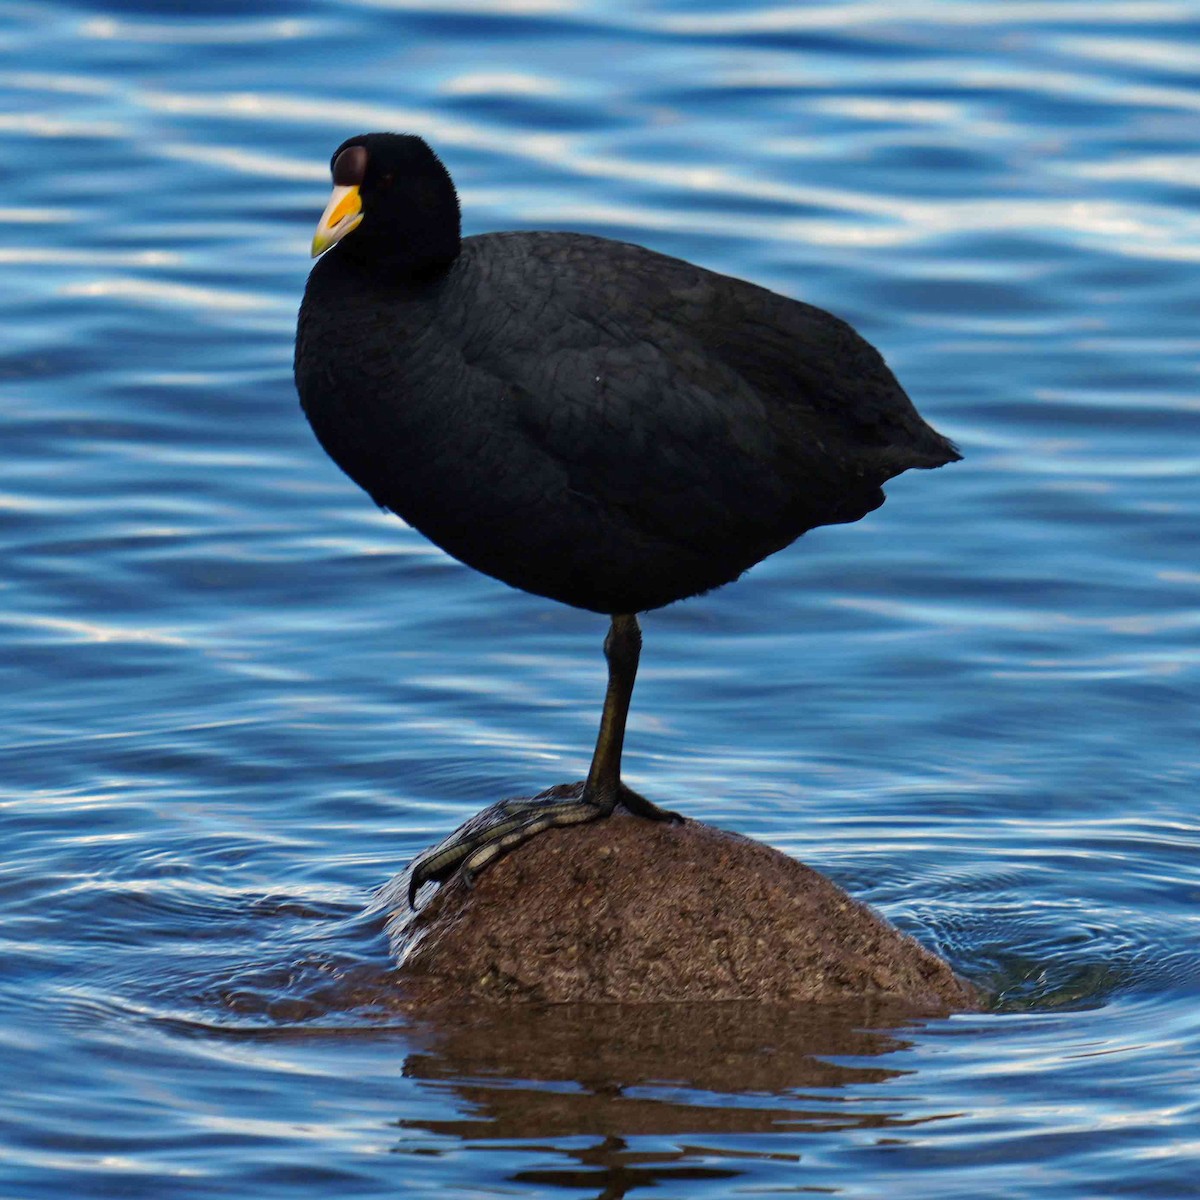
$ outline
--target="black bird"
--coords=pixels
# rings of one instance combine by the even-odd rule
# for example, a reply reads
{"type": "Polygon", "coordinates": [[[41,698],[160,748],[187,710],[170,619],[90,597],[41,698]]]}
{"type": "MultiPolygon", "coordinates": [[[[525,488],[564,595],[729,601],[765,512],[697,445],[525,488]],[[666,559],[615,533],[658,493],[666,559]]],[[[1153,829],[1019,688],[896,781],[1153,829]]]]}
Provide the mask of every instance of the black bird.
{"type": "Polygon", "coordinates": [[[934,468],[960,458],[954,446],[923,421],[877,351],[845,322],[818,308],[632,244],[569,232],[504,232],[461,238],[457,192],[442,162],[419,136],[373,133],[347,139],[331,158],[334,190],[312,243],[316,257],[299,315],[294,374],[304,411],[325,451],[373,498],[462,562],[515,587],[612,617],[605,644],[609,681],[594,758],[581,795],[500,802],[413,862],[411,892],[462,867],[468,879],[489,860],[544,828],[607,817],[618,803],[649,819],[675,818],[621,784],[619,759],[642,639],[635,614],[722,586],[815,526],[856,521],[883,503],[882,483],[909,468],[934,468]]]}

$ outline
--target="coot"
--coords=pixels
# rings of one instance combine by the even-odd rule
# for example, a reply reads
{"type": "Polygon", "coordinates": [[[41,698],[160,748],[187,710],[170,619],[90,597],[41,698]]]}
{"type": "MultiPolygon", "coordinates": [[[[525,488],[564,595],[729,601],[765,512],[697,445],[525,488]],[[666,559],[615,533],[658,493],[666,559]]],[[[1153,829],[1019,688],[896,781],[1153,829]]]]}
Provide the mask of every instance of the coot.
{"type": "Polygon", "coordinates": [[[882,483],[909,468],[934,468],[960,458],[953,444],[924,422],[876,350],[843,321],[815,307],[632,244],[570,232],[504,232],[461,238],[457,192],[442,162],[419,136],[372,132],[346,140],[331,159],[334,190],[312,243],[315,257],[299,316],[294,373],[303,409],[324,449],[381,507],[392,510],[455,558],[514,587],[612,617],[605,647],[610,677],[595,754],[582,792],[497,804],[413,862],[411,892],[462,867],[468,879],[488,861],[544,828],[607,817],[618,803],[649,819],[675,818],[621,784],[620,753],[641,643],[636,614],[721,586],[817,525],[856,521],[884,502],[882,483]]]}

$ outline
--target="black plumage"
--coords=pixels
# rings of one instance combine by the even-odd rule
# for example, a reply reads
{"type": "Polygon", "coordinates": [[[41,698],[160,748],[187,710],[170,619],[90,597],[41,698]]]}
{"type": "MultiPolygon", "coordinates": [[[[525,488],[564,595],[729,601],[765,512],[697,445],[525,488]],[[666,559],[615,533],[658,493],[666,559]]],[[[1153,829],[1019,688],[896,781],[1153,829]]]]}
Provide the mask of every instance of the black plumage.
{"type": "MultiPolygon", "coordinates": [[[[883,502],[882,483],[909,468],[935,468],[959,457],[953,445],[923,421],[877,351],[842,320],[810,305],[637,246],[569,232],[510,232],[460,238],[458,199],[447,171],[421,138],[372,133],[346,141],[333,157],[335,192],[314,241],[314,253],[333,246],[311,272],[299,319],[294,371],[302,405],[319,440],[336,463],[374,498],[462,562],[518,588],[615,617],[609,643],[610,689],[592,771],[580,803],[557,801],[551,821],[543,812],[529,828],[603,816],[618,800],[647,816],[665,815],[619,783],[620,748],[641,638],[633,615],[725,584],[815,526],[857,520],[883,502]]],[[[437,879],[461,859],[482,863],[519,839],[528,809],[498,815],[491,841],[476,831],[442,845],[425,877],[437,879]]]]}
{"type": "Polygon", "coordinates": [[[392,134],[351,139],[369,151],[362,225],[314,266],[301,310],[295,364],[299,395],[314,430],[330,456],[382,506],[391,509],[456,558],[513,586],[602,614],[642,612],[726,583],[816,525],[855,521],[882,503],[881,483],[910,467],[937,467],[958,457],[952,445],[924,423],[878,353],[843,321],[817,308],[634,245],[571,233],[494,233],[458,240],[458,209],[448,175],[423,141],[392,134]],[[394,177],[389,188],[372,188],[371,168],[394,177]]]}

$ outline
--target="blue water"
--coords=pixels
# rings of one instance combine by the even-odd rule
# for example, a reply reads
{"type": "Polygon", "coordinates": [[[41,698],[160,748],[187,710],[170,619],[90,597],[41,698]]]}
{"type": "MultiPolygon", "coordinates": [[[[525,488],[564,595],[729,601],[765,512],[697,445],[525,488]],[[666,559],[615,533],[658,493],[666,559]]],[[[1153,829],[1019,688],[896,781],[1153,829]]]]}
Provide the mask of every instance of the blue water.
{"type": "Polygon", "coordinates": [[[582,1196],[1177,1197],[1200,1195],[1200,477],[1197,267],[1200,262],[1200,9],[1185,0],[835,2],[809,5],[442,0],[233,4],[4,5],[0,12],[2,342],[0,346],[0,792],[3,798],[0,1192],[6,1197],[582,1196]],[[832,308],[879,345],[927,418],[963,446],[963,464],[894,481],[886,506],[857,525],[820,529],[721,592],[650,615],[626,762],[627,778],[658,802],[759,837],[825,871],[943,954],[994,998],[988,1012],[874,1034],[779,1023],[773,1041],[747,1016],[700,1015],[684,1050],[641,1053],[633,1018],[595,1012],[498,1018],[480,1039],[390,1009],[392,962],[374,892],[416,853],[484,804],[582,776],[603,690],[602,619],[517,593],[459,566],[369,503],[323,456],[300,414],[289,375],[294,320],[334,145],[372,127],[422,132],[459,181],[468,230],[563,227],[634,240],[832,308]]]}

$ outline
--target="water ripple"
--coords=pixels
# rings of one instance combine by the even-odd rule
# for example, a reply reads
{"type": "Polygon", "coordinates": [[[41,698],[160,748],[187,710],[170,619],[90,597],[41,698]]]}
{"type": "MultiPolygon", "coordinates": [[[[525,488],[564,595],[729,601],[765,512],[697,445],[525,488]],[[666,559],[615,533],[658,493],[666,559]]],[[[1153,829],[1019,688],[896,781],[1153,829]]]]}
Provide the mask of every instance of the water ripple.
{"type": "Polygon", "coordinates": [[[1194,265],[1200,253],[1195,136],[1200,27],[1187,0],[1005,0],[617,7],[600,0],[336,0],[296,6],[20,5],[6,9],[0,248],[7,341],[1,351],[0,618],[3,1003],[5,1189],[15,1195],[307,1196],[326,1187],[362,1194],[783,1193],[1178,1197],[1194,1190],[1200,869],[1196,524],[1200,517],[1194,265]],[[952,961],[990,994],[988,1012],[918,1027],[857,1013],[526,1012],[423,1024],[398,1011],[380,884],[481,804],[583,775],[603,687],[602,620],[514,593],[462,569],[355,492],[312,443],[289,380],[293,322],[333,146],[361,128],[410,128],[435,142],[458,179],[468,228],[578,228],[640,242],[829,306],[877,341],[924,412],[965,446],[964,464],[891,484],[888,504],[859,525],[815,531],[732,588],[650,616],[626,759],[630,781],[661,802],[762,838],[824,870],[952,961]]]}

